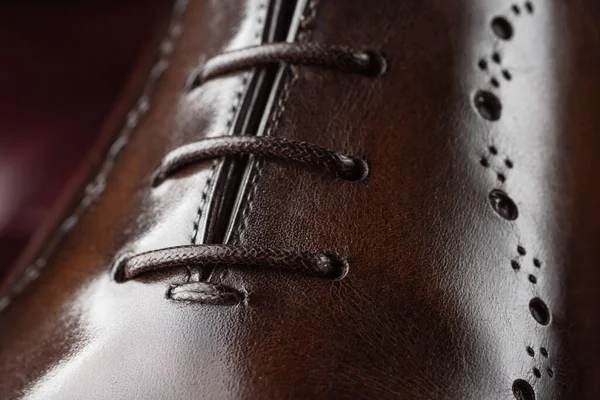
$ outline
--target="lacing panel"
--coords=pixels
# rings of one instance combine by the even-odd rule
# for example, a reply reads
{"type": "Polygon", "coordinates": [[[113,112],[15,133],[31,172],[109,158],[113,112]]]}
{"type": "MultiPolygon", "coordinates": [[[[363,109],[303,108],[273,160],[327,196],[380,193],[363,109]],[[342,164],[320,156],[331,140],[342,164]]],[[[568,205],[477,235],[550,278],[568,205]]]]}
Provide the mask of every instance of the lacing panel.
{"type": "MultiPolygon", "coordinates": [[[[116,281],[123,282],[149,273],[177,267],[196,268],[207,267],[268,268],[291,271],[333,279],[341,279],[348,273],[349,263],[345,257],[332,251],[308,252],[238,245],[218,244],[196,244],[158,249],[135,254],[122,254],[115,263],[113,271],[116,281]]],[[[158,185],[182,169],[207,160],[224,157],[252,155],[270,161],[288,162],[322,171],[344,180],[356,181],[365,179],[368,173],[367,163],[362,158],[336,150],[331,150],[314,144],[274,137],[262,137],[236,134],[232,136],[213,137],[179,147],[165,157],[153,175],[153,185],[158,185]]],[[[275,63],[303,64],[372,76],[382,74],[386,68],[385,60],[375,51],[359,51],[346,47],[301,43],[270,43],[227,52],[208,60],[201,71],[195,76],[191,90],[208,80],[226,74],[275,63]]],[[[245,297],[240,291],[223,285],[196,281],[172,287],[169,292],[169,297],[178,300],[215,304],[237,304],[245,297]]]]}

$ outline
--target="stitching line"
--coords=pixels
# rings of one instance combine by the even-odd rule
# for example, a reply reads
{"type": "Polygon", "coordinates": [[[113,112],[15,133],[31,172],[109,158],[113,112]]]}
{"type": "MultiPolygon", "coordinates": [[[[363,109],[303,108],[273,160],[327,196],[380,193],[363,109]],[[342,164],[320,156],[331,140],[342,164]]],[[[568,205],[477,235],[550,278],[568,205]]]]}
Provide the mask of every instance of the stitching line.
{"type": "Polygon", "coordinates": [[[191,239],[191,244],[196,244],[196,242],[200,221],[203,211],[203,210],[207,203],[208,195],[212,182],[218,163],[217,161],[213,161],[208,175],[201,196],[201,200],[197,212],[196,217],[193,223],[193,229],[191,239]]]}
{"type": "MultiPolygon", "coordinates": [[[[263,172],[263,164],[260,159],[256,159],[255,166],[255,172],[251,180],[250,185],[252,189],[248,195],[248,198],[245,206],[242,212],[242,221],[237,230],[237,240],[239,243],[244,233],[245,233],[250,212],[252,209],[253,205],[258,189],[257,183],[263,172]]],[[[271,136],[273,132],[278,126],[282,115],[285,110],[285,105],[289,96],[292,87],[296,80],[297,76],[294,71],[291,78],[286,79],[282,93],[278,100],[275,111],[271,117],[268,128],[265,134],[267,136],[271,136]]]]}
{"type": "MultiPolygon", "coordinates": [[[[256,159],[254,166],[255,171],[251,180],[250,185],[252,189],[249,193],[242,214],[242,220],[237,230],[236,242],[240,243],[243,235],[246,231],[250,212],[251,212],[258,189],[258,181],[263,173],[263,164],[260,160],[256,159]]],[[[298,78],[297,70],[293,67],[288,67],[291,72],[291,77],[286,78],[282,91],[277,103],[276,108],[270,120],[265,136],[271,136],[274,130],[278,127],[292,88],[298,78]]],[[[319,0],[311,0],[308,4],[300,22],[300,27],[296,37],[296,41],[309,42],[312,38],[312,32],[314,28],[319,0]]]]}
{"type": "MultiPolygon", "coordinates": [[[[214,160],[209,173],[205,182],[200,201],[195,218],[193,222],[193,228],[191,238],[191,244],[196,244],[202,215],[207,204],[212,182],[214,182],[218,165],[223,162],[219,160],[214,160]]],[[[249,73],[244,73],[241,82],[235,91],[233,103],[227,118],[226,127],[227,131],[231,131],[235,118],[236,114],[243,100],[243,95],[247,88],[249,81],[249,73]]],[[[266,13],[267,5],[267,0],[262,0],[258,7],[259,12],[256,19],[257,28],[254,35],[254,39],[257,44],[260,44],[262,34],[264,30],[264,25],[265,17],[262,13],[266,13]]],[[[191,267],[187,266],[188,276],[194,280],[200,280],[199,273],[194,274],[191,267]]]]}
{"type": "MultiPolygon", "coordinates": [[[[198,233],[200,220],[205,207],[208,202],[207,199],[212,179],[213,180],[219,161],[215,160],[212,165],[210,172],[205,183],[200,204],[198,208],[196,216],[193,223],[193,228],[191,240],[191,244],[196,244],[197,235],[198,233]]],[[[249,80],[249,73],[244,73],[242,80],[235,92],[235,98],[230,110],[226,124],[226,129],[230,131],[234,121],[237,112],[243,100],[243,94],[247,87],[249,80]]],[[[257,27],[254,36],[255,42],[260,43],[261,39],[261,35],[264,29],[264,22],[265,18],[261,15],[266,9],[266,0],[263,0],[258,6],[259,12],[256,19],[257,27]]]]}
{"type": "Polygon", "coordinates": [[[100,170],[94,179],[84,188],[84,196],[71,215],[66,218],[43,250],[40,255],[31,265],[27,267],[22,276],[16,280],[8,294],[0,299],[0,312],[4,311],[8,306],[26,287],[40,276],[40,271],[46,264],[49,257],[54,251],[63,238],[74,228],[90,205],[102,194],[106,186],[108,176],[114,167],[119,156],[126,146],[134,130],[139,124],[143,117],[151,108],[151,99],[160,78],[169,67],[168,58],[174,50],[176,40],[183,32],[181,21],[187,7],[189,0],[178,0],[174,5],[167,35],[159,45],[160,59],[151,70],[143,90],[142,94],[136,103],[130,110],[127,115],[125,124],[120,134],[111,146],[100,170]]]}

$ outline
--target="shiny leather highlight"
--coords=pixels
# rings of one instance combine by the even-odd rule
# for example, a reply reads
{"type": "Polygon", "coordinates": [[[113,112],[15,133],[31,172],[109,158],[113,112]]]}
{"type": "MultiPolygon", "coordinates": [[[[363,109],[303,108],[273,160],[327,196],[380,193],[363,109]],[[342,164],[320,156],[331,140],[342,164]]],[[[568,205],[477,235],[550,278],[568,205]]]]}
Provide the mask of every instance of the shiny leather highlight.
{"type": "Polygon", "coordinates": [[[179,2],[166,33],[170,51],[157,59],[164,67],[147,103],[136,103],[135,126],[106,170],[106,163],[84,197],[90,201],[73,226],[40,258],[44,263],[26,273],[39,275],[23,286],[14,278],[4,284],[5,308],[0,315],[0,398],[268,399],[597,399],[600,395],[598,271],[595,267],[600,257],[594,243],[600,224],[598,174],[593,166],[600,143],[596,93],[600,92],[599,4],[590,0],[558,1],[433,1],[299,0],[287,31],[288,40],[375,49],[387,54],[387,74],[376,78],[305,66],[281,65],[273,69],[258,68],[208,81],[188,94],[183,89],[199,63],[225,51],[263,42],[275,28],[278,3],[264,0],[208,1],[179,2]],[[243,303],[210,305],[169,300],[169,286],[186,283],[187,271],[176,268],[119,284],[110,275],[111,266],[120,255],[172,246],[214,242],[314,252],[329,248],[348,256],[351,266],[346,278],[333,282],[286,271],[217,267],[199,271],[201,281],[231,287],[245,294],[243,303]],[[256,126],[256,135],[304,141],[362,156],[369,161],[369,176],[364,182],[347,182],[286,163],[266,163],[258,157],[202,163],[184,170],[152,189],[152,173],[168,151],[199,139],[240,132],[245,123],[256,126]]]}

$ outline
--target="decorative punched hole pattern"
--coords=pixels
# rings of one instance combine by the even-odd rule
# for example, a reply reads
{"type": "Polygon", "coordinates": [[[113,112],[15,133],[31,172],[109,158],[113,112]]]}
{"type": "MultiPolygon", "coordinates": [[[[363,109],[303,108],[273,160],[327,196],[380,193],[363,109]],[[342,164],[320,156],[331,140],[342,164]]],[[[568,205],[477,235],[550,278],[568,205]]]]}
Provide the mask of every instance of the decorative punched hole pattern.
{"type": "MultiPolygon", "coordinates": [[[[526,256],[527,252],[526,248],[521,245],[517,245],[517,257],[511,260],[511,265],[512,269],[516,272],[521,270],[523,264],[522,259],[526,256]]],[[[535,273],[539,272],[539,265],[541,265],[541,261],[537,258],[533,258],[533,262],[532,263],[534,268],[530,268],[529,263],[524,263],[529,271],[527,276],[528,280],[531,284],[538,284],[538,276],[535,275],[535,273]]]]}
{"type": "MultiPolygon", "coordinates": [[[[534,6],[532,2],[530,1],[524,1],[523,6],[528,14],[533,14],[534,12],[534,6]]],[[[522,11],[522,9],[520,5],[515,3],[511,6],[511,10],[513,14],[517,17],[521,15],[522,11]]]]}
{"type": "Polygon", "coordinates": [[[497,16],[492,20],[491,25],[492,30],[497,37],[504,40],[509,40],[513,37],[514,31],[513,27],[510,21],[503,16],[497,16]]]}
{"type": "MultiPolygon", "coordinates": [[[[508,41],[512,40],[516,33],[515,27],[510,18],[518,17],[524,12],[530,14],[534,14],[534,5],[530,0],[519,4],[515,3],[510,7],[510,11],[503,15],[497,15],[493,17],[490,23],[490,28],[495,37],[503,41],[508,41]]],[[[497,51],[493,51],[489,56],[489,63],[487,56],[481,58],[478,62],[479,69],[488,75],[490,87],[498,90],[501,86],[501,82],[498,76],[500,76],[507,82],[512,81],[513,75],[507,68],[502,66],[502,55],[497,51]]]]}
{"type": "MultiPolygon", "coordinates": [[[[503,64],[504,56],[510,49],[503,46],[499,48],[495,45],[492,51],[477,59],[477,69],[487,77],[488,88],[480,87],[473,98],[473,105],[479,116],[488,121],[498,121],[502,116],[502,105],[503,101],[499,92],[503,86],[508,84],[514,80],[513,72],[503,64]]],[[[518,37],[516,19],[526,15],[534,15],[534,5],[532,1],[519,1],[511,4],[506,12],[492,17],[489,28],[496,39],[501,41],[508,42],[518,37]]],[[[532,346],[526,346],[526,354],[538,363],[532,367],[528,380],[522,379],[513,380],[512,390],[514,397],[518,400],[536,400],[536,394],[529,380],[542,378],[545,372],[549,378],[553,378],[555,373],[551,367],[539,362],[548,359],[548,349],[541,346],[537,352],[532,346]]],[[[515,163],[509,156],[500,155],[497,147],[490,145],[483,156],[479,157],[478,162],[483,168],[491,170],[496,176],[498,184],[504,185],[507,180],[509,171],[515,169],[515,163]]],[[[525,272],[520,284],[537,285],[539,281],[542,264],[541,260],[536,257],[527,260],[527,251],[523,245],[517,245],[517,256],[510,260],[510,266],[514,273],[525,272]]],[[[496,188],[490,192],[488,197],[492,209],[505,220],[510,221],[516,220],[519,215],[519,210],[514,200],[503,190],[496,188]]],[[[531,298],[528,305],[529,311],[534,321],[543,326],[548,326],[551,322],[551,313],[546,303],[538,296],[531,298]]]]}
{"type": "Polygon", "coordinates": [[[526,9],[528,13],[533,14],[534,10],[534,6],[533,6],[532,2],[528,1],[526,2],[525,3],[525,9],[526,9]]]}
{"type": "MultiPolygon", "coordinates": [[[[512,5],[509,12],[504,15],[496,15],[491,21],[490,28],[495,37],[503,41],[509,41],[515,36],[516,32],[513,22],[511,21],[511,17],[519,17],[522,13],[523,8],[529,14],[533,14],[535,8],[530,0],[520,4],[516,3],[512,5]]],[[[489,56],[492,66],[488,61],[487,57],[482,57],[478,62],[479,69],[489,75],[489,84],[495,89],[499,89],[501,85],[500,79],[497,78],[499,74],[505,81],[510,82],[513,78],[512,73],[506,68],[501,65],[503,60],[501,54],[497,51],[493,51],[489,56]]]]}
{"type": "Polygon", "coordinates": [[[535,352],[533,348],[531,346],[527,346],[526,349],[527,352],[530,357],[534,357],[535,356],[535,352]]]}
{"type": "Polygon", "coordinates": [[[515,399],[520,400],[535,400],[536,396],[533,388],[530,383],[522,379],[518,379],[513,382],[512,389],[515,399]]]}
{"type": "Polygon", "coordinates": [[[500,100],[494,93],[485,90],[481,90],[475,94],[473,102],[475,107],[481,116],[485,119],[491,121],[496,121],[501,118],[502,110],[502,105],[500,100]]]}
{"type": "Polygon", "coordinates": [[[519,213],[517,205],[514,202],[503,190],[495,189],[490,192],[489,196],[489,200],[492,207],[501,217],[505,219],[510,221],[515,220],[518,218],[519,213]]]}
{"type": "MultiPolygon", "coordinates": [[[[547,362],[548,356],[548,350],[544,347],[540,347],[539,352],[543,357],[541,361],[536,359],[536,353],[532,346],[526,346],[526,351],[529,356],[533,359],[539,363],[543,364],[543,363],[547,362]]],[[[539,364],[537,364],[541,366],[534,366],[531,371],[535,378],[539,379],[543,377],[542,371],[543,367],[539,364]]],[[[549,378],[554,378],[554,370],[550,366],[546,366],[545,371],[549,378]]]]}
{"type": "Polygon", "coordinates": [[[501,184],[505,183],[507,179],[507,171],[514,168],[514,164],[511,159],[505,156],[500,155],[498,150],[495,146],[491,146],[487,148],[489,154],[485,155],[480,158],[480,165],[485,168],[490,168],[495,174],[498,181],[501,184]]]}
{"type": "Polygon", "coordinates": [[[492,87],[496,89],[500,88],[501,84],[498,76],[502,77],[507,82],[511,81],[513,77],[510,71],[506,68],[501,66],[502,58],[498,52],[493,52],[489,59],[484,57],[480,59],[477,64],[478,68],[483,72],[487,74],[489,78],[489,82],[492,87]]]}
{"type": "Polygon", "coordinates": [[[550,312],[548,307],[545,302],[538,297],[536,297],[530,300],[529,306],[530,312],[533,317],[540,325],[547,326],[550,322],[551,317],[550,316],[550,312]]]}

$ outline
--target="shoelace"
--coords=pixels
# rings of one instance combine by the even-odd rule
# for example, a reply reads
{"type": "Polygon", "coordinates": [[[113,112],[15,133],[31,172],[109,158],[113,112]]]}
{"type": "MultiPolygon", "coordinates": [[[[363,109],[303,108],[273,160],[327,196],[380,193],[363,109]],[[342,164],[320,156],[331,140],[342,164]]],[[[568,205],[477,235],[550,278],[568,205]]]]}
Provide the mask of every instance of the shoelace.
{"type": "MultiPolygon", "coordinates": [[[[322,252],[314,253],[240,245],[214,244],[195,244],[165,248],[134,254],[123,254],[116,260],[113,272],[116,280],[122,282],[150,272],[176,267],[236,266],[245,267],[266,267],[286,269],[334,279],[341,279],[348,273],[349,265],[346,258],[334,252],[322,252]]],[[[229,156],[254,155],[269,160],[280,160],[320,169],[339,178],[352,181],[365,179],[368,172],[367,163],[361,158],[304,142],[273,137],[235,136],[230,135],[205,139],[179,147],[168,154],[153,175],[153,186],[159,185],[177,171],[202,161],[229,156]]],[[[311,65],[371,76],[382,74],[385,70],[386,64],[382,56],[372,51],[359,51],[344,47],[302,43],[270,43],[223,53],[207,61],[203,68],[191,81],[191,90],[210,79],[226,74],[275,63],[311,65]]],[[[170,289],[169,298],[219,304],[238,303],[243,296],[233,288],[204,282],[191,282],[170,289]]]]}

